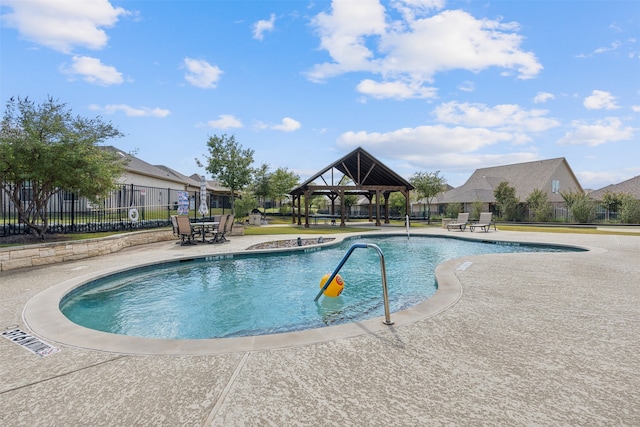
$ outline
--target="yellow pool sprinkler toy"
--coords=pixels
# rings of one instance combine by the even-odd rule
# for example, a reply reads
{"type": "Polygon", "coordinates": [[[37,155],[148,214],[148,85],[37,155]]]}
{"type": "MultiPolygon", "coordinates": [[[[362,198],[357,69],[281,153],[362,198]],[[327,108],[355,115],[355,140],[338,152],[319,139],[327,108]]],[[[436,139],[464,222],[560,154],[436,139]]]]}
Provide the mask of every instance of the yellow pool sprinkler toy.
{"type": "MultiPolygon", "coordinates": [[[[338,273],[334,278],[325,290],[323,294],[328,297],[335,297],[339,296],[342,292],[344,288],[344,281],[338,273]]],[[[320,288],[322,288],[330,276],[330,274],[325,274],[320,281],[320,288]]]]}

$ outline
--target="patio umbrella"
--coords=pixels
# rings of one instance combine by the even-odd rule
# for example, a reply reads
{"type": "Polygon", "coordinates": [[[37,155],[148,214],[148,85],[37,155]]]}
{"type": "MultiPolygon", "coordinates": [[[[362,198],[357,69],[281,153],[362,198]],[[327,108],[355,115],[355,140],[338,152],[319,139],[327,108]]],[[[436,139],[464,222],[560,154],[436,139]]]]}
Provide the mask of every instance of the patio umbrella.
{"type": "Polygon", "coordinates": [[[203,217],[209,213],[209,211],[207,205],[207,204],[206,181],[204,177],[201,178],[200,189],[200,205],[198,211],[203,217]]]}

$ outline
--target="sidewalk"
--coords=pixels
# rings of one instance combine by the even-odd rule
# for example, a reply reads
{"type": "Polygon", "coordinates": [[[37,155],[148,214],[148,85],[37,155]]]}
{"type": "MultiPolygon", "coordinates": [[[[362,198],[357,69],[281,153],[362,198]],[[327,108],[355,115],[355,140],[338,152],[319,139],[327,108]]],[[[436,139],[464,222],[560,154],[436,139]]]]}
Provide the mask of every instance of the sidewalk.
{"type": "MultiPolygon", "coordinates": [[[[179,355],[136,355],[59,345],[62,351],[41,359],[8,340],[0,338],[0,426],[64,425],[119,426],[143,425],[404,426],[431,425],[640,425],[640,236],[505,232],[485,233],[455,233],[468,238],[575,245],[592,249],[586,252],[487,255],[450,260],[438,268],[438,281],[452,281],[462,294],[454,305],[437,314],[375,330],[362,329],[355,336],[332,335],[332,328],[322,328],[323,338],[311,343],[293,340],[276,348],[179,355]]],[[[55,285],[123,266],[204,254],[240,251],[260,241],[295,239],[298,235],[233,237],[228,244],[185,247],[166,242],[134,247],[109,255],[50,266],[0,272],[0,323],[3,331],[16,326],[30,332],[23,320],[23,309],[34,296],[55,285]]],[[[414,229],[411,234],[452,235],[443,229],[414,229]]],[[[381,231],[403,233],[403,227],[383,227],[381,231]]]]}

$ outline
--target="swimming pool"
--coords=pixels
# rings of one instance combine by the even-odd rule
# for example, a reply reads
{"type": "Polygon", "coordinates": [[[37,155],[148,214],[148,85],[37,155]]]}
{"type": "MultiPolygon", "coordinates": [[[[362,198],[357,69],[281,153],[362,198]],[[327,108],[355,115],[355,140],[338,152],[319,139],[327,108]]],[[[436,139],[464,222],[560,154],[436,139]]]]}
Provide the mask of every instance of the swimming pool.
{"type": "Polygon", "coordinates": [[[341,245],[286,253],[221,255],[144,267],[89,282],[67,294],[60,302],[60,309],[71,321],[91,329],[123,335],[152,338],[195,339],[258,336],[311,329],[354,322],[381,316],[383,311],[379,258],[373,251],[355,251],[340,272],[346,283],[344,292],[337,298],[321,298],[316,304],[313,300],[319,289],[319,278],[333,270],[353,243],[375,243],[385,255],[391,312],[397,312],[420,303],[435,293],[437,289],[434,273],[435,266],[447,260],[468,255],[496,253],[569,250],[564,248],[509,243],[469,241],[442,237],[372,236],[358,239],[348,238],[341,245]]]}

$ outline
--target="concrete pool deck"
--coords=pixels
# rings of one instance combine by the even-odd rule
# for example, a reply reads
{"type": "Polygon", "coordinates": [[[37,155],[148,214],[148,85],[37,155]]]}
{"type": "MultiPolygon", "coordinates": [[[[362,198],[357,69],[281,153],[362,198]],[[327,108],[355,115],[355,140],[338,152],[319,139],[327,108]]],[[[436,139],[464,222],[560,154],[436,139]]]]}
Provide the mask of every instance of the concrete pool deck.
{"type": "MultiPolygon", "coordinates": [[[[41,425],[213,425],[406,426],[431,425],[640,425],[640,236],[506,232],[473,233],[414,228],[411,234],[458,235],[468,238],[573,245],[591,249],[585,252],[484,255],[449,261],[438,268],[438,280],[454,282],[460,291],[453,304],[417,320],[401,321],[402,315],[391,313],[396,325],[365,329],[351,336],[334,335],[329,327],[319,342],[306,342],[302,333],[274,347],[230,348],[210,354],[138,355],[125,352],[95,350],[63,344],[46,336],[40,337],[62,350],[42,359],[8,340],[0,337],[0,426],[41,425]]],[[[117,268],[182,257],[240,251],[260,241],[297,238],[290,236],[234,236],[228,244],[184,247],[168,242],[132,247],[110,255],[47,266],[0,272],[0,324],[2,331],[17,327],[38,336],[24,321],[23,310],[32,299],[47,289],[117,268]]],[[[381,232],[402,233],[403,227],[382,227],[381,232]]]]}

